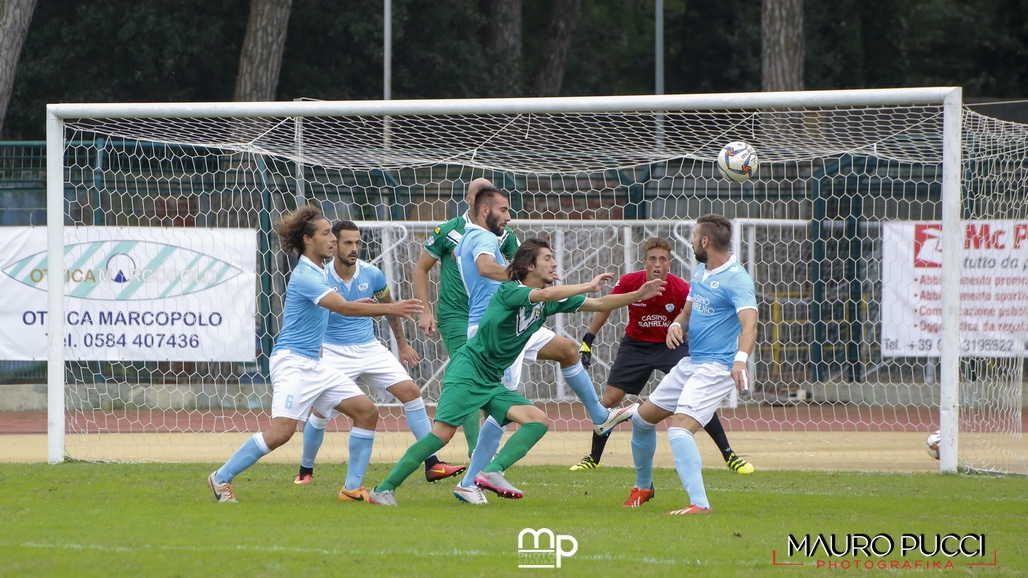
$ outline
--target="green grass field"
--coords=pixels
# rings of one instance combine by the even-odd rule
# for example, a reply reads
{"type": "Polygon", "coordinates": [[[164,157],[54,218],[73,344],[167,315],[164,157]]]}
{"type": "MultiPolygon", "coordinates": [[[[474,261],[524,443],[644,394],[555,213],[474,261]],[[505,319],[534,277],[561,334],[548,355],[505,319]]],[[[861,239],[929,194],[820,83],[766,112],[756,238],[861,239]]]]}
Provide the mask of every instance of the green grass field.
{"type": "MultiPolygon", "coordinates": [[[[933,474],[878,474],[763,471],[744,477],[719,468],[704,470],[714,514],[702,516],[667,516],[666,511],[688,505],[674,470],[655,471],[656,498],[638,510],[621,508],[634,478],[631,469],[604,467],[592,472],[572,473],[562,466],[528,466],[512,469],[507,477],[527,493],[524,499],[512,502],[491,496],[488,506],[471,506],[454,500],[450,481],[428,484],[418,474],[398,490],[399,509],[336,500],[345,465],[322,465],[310,487],[291,484],[292,466],[260,463],[238,477],[234,485],[240,504],[216,505],[204,484],[213,464],[0,464],[0,576],[525,576],[534,574],[571,576],[784,575],[827,571],[815,565],[827,556],[787,555],[789,535],[835,535],[844,542],[848,534],[890,535],[898,546],[903,534],[985,535],[985,557],[890,555],[881,560],[953,563],[953,569],[891,570],[890,574],[1020,576],[1028,574],[1028,549],[1024,529],[1028,519],[1028,480],[1022,477],[944,476],[933,474]],[[575,538],[579,549],[556,569],[518,569],[518,536],[523,528],[545,528],[575,538]],[[971,567],[966,563],[992,563],[995,551],[995,566],[971,567]],[[804,565],[775,567],[772,560],[804,565]]],[[[366,479],[369,485],[382,479],[389,467],[373,464],[366,479]]]]}

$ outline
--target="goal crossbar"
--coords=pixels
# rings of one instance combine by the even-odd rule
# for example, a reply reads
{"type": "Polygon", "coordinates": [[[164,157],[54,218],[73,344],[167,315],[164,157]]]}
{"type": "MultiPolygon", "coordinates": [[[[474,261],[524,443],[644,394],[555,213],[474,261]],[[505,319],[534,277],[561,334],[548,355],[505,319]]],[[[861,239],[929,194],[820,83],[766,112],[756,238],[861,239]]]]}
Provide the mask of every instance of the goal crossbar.
{"type": "Polygon", "coordinates": [[[84,118],[223,118],[348,116],[419,115],[451,114],[457,109],[463,114],[597,113],[622,111],[655,112],[678,110],[716,110],[791,107],[821,107],[911,105],[941,105],[949,99],[960,98],[961,89],[956,87],[931,87],[927,88],[913,88],[712,94],[518,98],[397,100],[383,101],[314,101],[171,103],[73,103],[51,104],[47,106],[48,114],[61,119],[84,118]]]}

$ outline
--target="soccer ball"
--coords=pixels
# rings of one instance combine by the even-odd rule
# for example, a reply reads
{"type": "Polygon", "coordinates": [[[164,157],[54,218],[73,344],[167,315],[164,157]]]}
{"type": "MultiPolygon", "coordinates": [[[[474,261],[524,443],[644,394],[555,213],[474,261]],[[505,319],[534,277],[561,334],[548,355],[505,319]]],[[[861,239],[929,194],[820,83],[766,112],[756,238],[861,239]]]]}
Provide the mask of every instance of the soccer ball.
{"type": "Polygon", "coordinates": [[[728,144],[722,148],[718,155],[717,162],[717,168],[723,177],[735,182],[743,182],[748,180],[756,174],[759,160],[755,151],[748,143],[737,141],[728,144]]]}
{"type": "Polygon", "coordinates": [[[935,459],[939,459],[939,447],[941,440],[941,435],[940,431],[934,431],[928,435],[925,441],[925,448],[928,454],[935,459]]]}

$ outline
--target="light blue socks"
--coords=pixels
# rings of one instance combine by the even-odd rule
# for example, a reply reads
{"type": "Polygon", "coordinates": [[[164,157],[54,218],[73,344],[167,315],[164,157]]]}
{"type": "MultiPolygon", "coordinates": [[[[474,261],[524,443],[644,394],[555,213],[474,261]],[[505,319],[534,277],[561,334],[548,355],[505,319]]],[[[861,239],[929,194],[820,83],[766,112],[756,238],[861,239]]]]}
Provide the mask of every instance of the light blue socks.
{"type": "Polygon", "coordinates": [[[374,431],[361,428],[352,427],[349,438],[349,459],[346,478],[344,487],[348,490],[355,490],[361,486],[371,457],[375,433],[374,431]]]}
{"type": "Polygon", "coordinates": [[[271,451],[265,442],[262,433],[257,433],[246,441],[215,474],[215,481],[218,483],[224,483],[231,482],[234,477],[255,463],[262,457],[271,451]]]}
{"type": "Polygon", "coordinates": [[[403,404],[404,412],[411,432],[418,441],[430,433],[432,425],[425,408],[424,400],[420,397],[403,404]]]}
{"type": "Polygon", "coordinates": [[[499,425],[493,417],[489,416],[481,427],[477,443],[464,477],[460,483],[461,487],[473,487],[475,476],[487,465],[492,461],[499,447],[506,428],[499,425]]]}
{"type": "Polygon", "coordinates": [[[319,417],[312,414],[308,418],[303,433],[303,445],[301,461],[301,466],[307,468],[313,468],[316,457],[324,441],[326,427],[330,420],[326,418],[319,417]]]}
{"type": "Polygon", "coordinates": [[[702,474],[702,461],[700,453],[696,445],[693,432],[683,428],[671,427],[668,431],[668,436],[673,454],[675,468],[690,500],[690,505],[696,505],[705,508],[711,508],[706,494],[702,474]]]}
{"type": "Polygon", "coordinates": [[[657,444],[656,425],[648,422],[637,413],[631,417],[632,427],[632,434],[631,443],[633,459],[636,471],[636,487],[640,489],[649,489],[652,485],[653,461],[657,444]]]}
{"type": "Polygon", "coordinates": [[[574,365],[560,370],[568,385],[584,405],[594,424],[600,424],[606,421],[610,411],[601,405],[593,383],[589,375],[579,361],[574,365]]]}

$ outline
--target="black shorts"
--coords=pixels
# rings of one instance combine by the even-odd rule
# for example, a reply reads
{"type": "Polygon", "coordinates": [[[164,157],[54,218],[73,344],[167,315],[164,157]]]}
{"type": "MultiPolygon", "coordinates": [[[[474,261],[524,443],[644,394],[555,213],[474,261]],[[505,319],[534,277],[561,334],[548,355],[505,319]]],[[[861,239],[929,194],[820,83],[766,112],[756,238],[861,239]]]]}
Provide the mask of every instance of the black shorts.
{"type": "Polygon", "coordinates": [[[646,385],[655,369],[667,374],[683,357],[689,356],[688,344],[684,343],[675,349],[668,348],[665,342],[648,342],[637,340],[626,335],[622,339],[614,362],[607,379],[608,385],[622,390],[629,394],[638,395],[646,385]]]}

